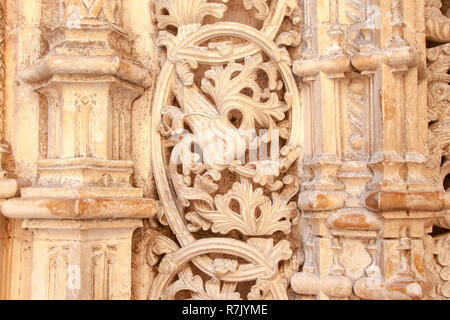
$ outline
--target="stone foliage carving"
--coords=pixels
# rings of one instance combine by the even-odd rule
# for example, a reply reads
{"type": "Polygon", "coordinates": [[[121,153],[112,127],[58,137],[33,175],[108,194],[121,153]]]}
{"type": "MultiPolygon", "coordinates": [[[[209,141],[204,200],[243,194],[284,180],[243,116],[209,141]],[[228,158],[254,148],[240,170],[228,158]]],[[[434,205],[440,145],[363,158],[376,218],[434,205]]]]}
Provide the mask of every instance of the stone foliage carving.
{"type": "MultiPolygon", "coordinates": [[[[226,22],[228,2],[195,1],[191,2],[155,1],[153,9],[159,33],[162,63],[153,105],[153,162],[156,183],[167,222],[175,237],[158,239],[151,248],[151,263],[159,271],[150,293],[150,299],[265,299],[425,299],[434,286],[430,270],[424,270],[426,244],[422,239],[434,221],[442,227],[447,218],[443,203],[441,158],[446,156],[446,119],[448,72],[446,44],[426,50],[425,43],[415,46],[407,33],[410,10],[404,1],[396,0],[389,5],[389,21],[381,20],[380,7],[371,3],[351,0],[330,2],[326,8],[315,7],[316,3],[288,1],[242,1],[243,10],[253,10],[255,20],[263,21],[259,30],[244,23],[226,22]],[[406,92],[428,85],[428,106],[422,105],[415,110],[427,110],[430,136],[417,136],[418,145],[409,141],[413,127],[398,131],[406,122],[420,121],[420,115],[408,110],[406,92]],[[252,158],[252,151],[275,146],[274,131],[282,141],[270,154],[280,153],[279,160],[252,158]],[[392,97],[384,82],[397,86],[403,98],[392,97]],[[390,31],[387,45],[380,42],[380,29],[390,31]],[[420,167],[426,156],[423,151],[426,142],[429,151],[426,169],[420,167]],[[423,211],[423,216],[403,216],[405,210],[412,212],[423,211]],[[291,29],[282,33],[278,31],[287,20],[291,29]],[[256,280],[255,285],[245,291],[241,285],[256,280]],[[402,111],[390,119],[392,105],[402,111]],[[428,170],[434,180],[429,183],[422,170],[428,170]],[[265,268],[254,259],[263,256],[265,268]],[[293,47],[298,60],[292,62],[293,47]],[[427,59],[426,71],[421,60],[427,59]],[[293,201],[299,192],[298,204],[293,201]]],[[[444,43],[447,18],[439,11],[440,3],[426,0],[423,4],[428,39],[444,43]]]]}
{"type": "MultiPolygon", "coordinates": [[[[427,39],[437,42],[444,43],[427,49],[428,69],[428,106],[429,138],[428,142],[429,154],[429,162],[427,166],[431,167],[433,180],[441,190],[448,194],[448,181],[449,167],[448,163],[449,151],[449,139],[450,129],[449,124],[450,88],[449,84],[450,80],[448,72],[450,67],[449,51],[450,33],[450,19],[440,11],[442,5],[441,0],[427,1],[426,14],[427,39]]],[[[434,237],[434,258],[430,265],[436,280],[436,286],[430,295],[431,299],[449,299],[450,295],[448,259],[449,251],[448,232],[434,237]]],[[[435,219],[435,225],[445,229],[450,229],[450,216],[447,208],[435,219]]]]}
{"type": "Polygon", "coordinates": [[[155,0],[155,12],[159,29],[159,43],[166,48],[167,54],[157,86],[153,108],[153,136],[154,168],[168,167],[168,172],[157,170],[155,177],[167,220],[181,247],[170,241],[170,250],[157,243],[153,250],[158,254],[165,254],[158,266],[159,273],[150,294],[151,298],[174,298],[178,291],[188,290],[194,298],[243,298],[235,289],[239,283],[257,281],[247,294],[248,299],[270,298],[287,299],[286,285],[278,267],[279,261],[288,261],[293,253],[289,241],[260,238],[280,232],[288,235],[298,212],[293,198],[299,190],[299,181],[295,174],[295,163],[301,154],[299,124],[300,105],[296,83],[290,71],[291,60],[285,46],[299,44],[296,33],[277,34],[286,15],[294,25],[300,22],[300,9],[296,1],[276,1],[269,6],[266,1],[242,1],[246,10],[254,9],[256,19],[263,21],[264,26],[259,30],[244,24],[223,22],[201,25],[206,16],[221,18],[227,10],[227,5],[205,1],[155,0]],[[250,154],[271,147],[272,156],[265,159],[252,159],[250,154]],[[212,279],[205,281],[190,268],[191,263],[212,279]],[[177,28],[176,35],[166,29],[169,25],[177,28]],[[232,239],[239,234],[248,240],[232,239]],[[176,273],[179,280],[170,284],[176,273]],[[279,145],[279,136],[286,142],[279,145]],[[161,157],[169,151],[170,157],[161,157]],[[194,143],[197,149],[190,150],[194,143]]]}
{"type": "Polygon", "coordinates": [[[428,145],[430,152],[430,161],[429,165],[434,168],[434,181],[442,186],[441,174],[440,169],[442,157],[448,156],[449,138],[450,131],[448,129],[449,119],[450,87],[448,83],[450,79],[448,72],[450,65],[450,44],[445,44],[427,50],[427,57],[429,62],[428,69],[429,73],[428,80],[428,116],[430,135],[428,145]]]}
{"type": "Polygon", "coordinates": [[[5,0],[7,20],[0,11],[0,88],[5,94],[0,96],[0,158],[9,152],[8,165],[0,173],[0,244],[0,296],[40,299],[199,299],[207,300],[272,299],[376,300],[381,299],[449,299],[450,159],[449,83],[450,49],[449,1],[431,0],[83,0],[5,0]]]}

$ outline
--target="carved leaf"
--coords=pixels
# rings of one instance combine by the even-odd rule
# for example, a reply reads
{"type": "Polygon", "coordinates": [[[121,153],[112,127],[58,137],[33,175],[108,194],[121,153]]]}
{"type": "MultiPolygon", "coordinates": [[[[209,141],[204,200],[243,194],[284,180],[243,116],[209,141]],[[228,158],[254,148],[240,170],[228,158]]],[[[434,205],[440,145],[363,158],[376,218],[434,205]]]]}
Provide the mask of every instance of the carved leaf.
{"type": "MultiPolygon", "coordinates": [[[[158,27],[162,29],[170,25],[177,27],[193,24],[201,24],[204,17],[210,15],[220,19],[227,9],[226,5],[215,3],[208,3],[208,0],[192,0],[188,1],[184,0],[157,0],[156,3],[158,27]],[[168,14],[163,13],[168,11],[168,14]]],[[[229,0],[222,0],[223,2],[227,2],[229,0]]]]}
{"type": "Polygon", "coordinates": [[[450,43],[436,47],[427,50],[427,58],[429,62],[428,71],[429,69],[428,86],[428,115],[429,121],[434,121],[440,118],[442,118],[450,102],[450,91],[448,83],[450,82],[450,76],[447,74],[450,67],[450,43]]]}
{"type": "Polygon", "coordinates": [[[185,215],[186,220],[190,222],[187,226],[190,232],[196,232],[200,230],[206,231],[210,229],[211,227],[211,222],[208,221],[202,217],[196,212],[190,212],[185,215]]]}
{"type": "Polygon", "coordinates": [[[216,275],[220,277],[226,275],[227,273],[236,271],[236,270],[238,266],[238,261],[233,259],[229,259],[217,258],[216,260],[215,258],[213,264],[216,275]]]}
{"type": "Polygon", "coordinates": [[[193,295],[193,299],[198,300],[241,300],[239,292],[235,292],[236,287],[236,283],[223,283],[222,287],[221,289],[220,282],[217,278],[212,278],[205,283],[205,290],[199,290],[197,294],[193,295]]]}
{"type": "Polygon", "coordinates": [[[234,62],[228,63],[226,67],[216,66],[205,73],[205,79],[202,80],[202,90],[213,98],[219,112],[226,117],[231,111],[236,110],[242,113],[243,119],[240,128],[244,130],[249,130],[254,129],[255,121],[261,126],[265,128],[275,128],[275,123],[274,119],[280,121],[284,119],[285,113],[288,109],[287,105],[279,101],[277,93],[272,91],[280,90],[280,84],[277,80],[277,70],[271,62],[264,63],[261,55],[257,55],[245,57],[245,65],[234,62]],[[265,72],[268,78],[268,88],[261,89],[257,81],[259,71],[265,72]],[[248,90],[252,93],[247,95],[242,92],[248,90]]]}
{"type": "Polygon", "coordinates": [[[269,13],[269,7],[267,4],[267,0],[243,0],[243,2],[245,9],[249,10],[253,8],[254,8],[258,11],[255,15],[256,18],[260,20],[264,20],[268,17],[269,13]]]}
{"type": "Polygon", "coordinates": [[[240,183],[234,183],[233,188],[225,195],[216,195],[215,202],[217,207],[217,211],[211,212],[200,211],[200,215],[212,223],[211,229],[213,232],[225,234],[233,230],[237,230],[246,235],[270,235],[277,231],[281,231],[288,234],[291,226],[290,219],[296,210],[296,206],[294,202],[290,203],[286,196],[275,193],[272,194],[273,201],[264,195],[262,189],[259,188],[255,190],[247,179],[242,179],[240,183]],[[239,204],[239,208],[232,208],[232,202],[234,200],[239,204]]]}
{"type": "Polygon", "coordinates": [[[427,0],[425,6],[425,19],[426,33],[427,39],[437,42],[450,42],[450,19],[441,13],[440,8],[443,3],[439,0],[427,0]]]}
{"type": "Polygon", "coordinates": [[[297,47],[300,45],[301,41],[301,36],[297,31],[291,30],[290,31],[281,33],[276,41],[276,44],[280,46],[281,45],[288,46],[297,47]]]}
{"type": "Polygon", "coordinates": [[[173,252],[179,249],[179,247],[174,241],[167,237],[163,236],[158,236],[152,248],[153,252],[155,252],[157,255],[161,255],[173,252]]]}
{"type": "Polygon", "coordinates": [[[262,279],[258,279],[256,284],[252,287],[248,295],[247,296],[248,300],[271,300],[272,298],[270,291],[271,282],[267,280],[262,279]]]}
{"type": "Polygon", "coordinates": [[[291,20],[294,25],[297,25],[301,23],[303,19],[302,12],[302,11],[299,5],[299,1],[297,0],[286,0],[287,8],[286,16],[290,17],[291,20]]]}
{"type": "MultiPolygon", "coordinates": [[[[290,249],[290,245],[288,241],[284,240],[281,241],[274,246],[273,243],[273,239],[262,239],[255,238],[247,240],[247,243],[255,248],[262,253],[263,253],[266,258],[272,265],[277,266],[280,261],[287,260],[291,258],[292,254],[292,250],[290,249]]],[[[272,276],[266,279],[258,279],[255,285],[251,289],[247,297],[250,300],[255,300],[274,299],[270,291],[270,287],[272,286],[274,279],[270,279],[277,274],[275,272],[272,276]]]]}
{"type": "Polygon", "coordinates": [[[193,61],[182,61],[176,64],[176,70],[179,77],[182,81],[184,86],[189,86],[193,85],[194,81],[194,74],[192,70],[197,68],[198,66],[197,62],[193,61]]]}
{"type": "Polygon", "coordinates": [[[220,279],[212,278],[204,283],[201,277],[197,275],[193,275],[191,268],[188,266],[180,272],[178,280],[167,287],[161,299],[174,299],[176,294],[181,291],[186,290],[190,291],[192,294],[192,299],[197,300],[240,300],[240,294],[235,291],[237,284],[233,283],[223,282],[221,287],[220,279]]]}
{"type": "Polygon", "coordinates": [[[253,247],[262,253],[270,264],[276,266],[278,263],[280,261],[289,259],[292,255],[292,250],[290,249],[290,245],[287,240],[283,240],[279,242],[274,246],[272,238],[265,239],[261,238],[252,238],[247,241],[248,245],[253,247]]]}

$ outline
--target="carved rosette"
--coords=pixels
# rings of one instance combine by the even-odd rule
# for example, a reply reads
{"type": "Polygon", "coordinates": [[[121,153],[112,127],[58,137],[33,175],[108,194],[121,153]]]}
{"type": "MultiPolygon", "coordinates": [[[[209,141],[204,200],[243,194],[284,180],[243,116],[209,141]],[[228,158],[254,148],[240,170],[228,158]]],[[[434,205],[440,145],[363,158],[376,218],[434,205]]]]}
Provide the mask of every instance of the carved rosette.
{"type": "Polygon", "coordinates": [[[221,19],[227,10],[227,5],[205,1],[159,0],[155,2],[155,15],[160,29],[158,42],[167,49],[167,55],[158,79],[153,107],[152,150],[155,179],[167,221],[178,242],[162,237],[151,247],[152,262],[156,263],[158,255],[165,254],[159,263],[159,272],[150,294],[151,299],[173,299],[180,291],[187,290],[189,298],[202,299],[249,299],[287,299],[287,287],[294,246],[285,236],[291,232],[293,220],[298,214],[294,200],[300,183],[296,175],[296,162],[301,153],[301,113],[298,90],[291,71],[291,60],[285,46],[299,45],[297,32],[277,33],[286,16],[296,25],[301,19],[297,1],[283,0],[270,3],[264,0],[241,2],[246,10],[255,10],[255,18],[264,22],[260,30],[246,24],[222,21],[217,23],[202,24],[206,15],[221,19]],[[239,289],[241,284],[256,281],[249,291],[239,289]],[[269,157],[252,156],[270,149],[269,157]],[[199,272],[211,278],[205,283],[199,272]],[[176,34],[169,31],[168,26],[176,27],[176,34]]]}

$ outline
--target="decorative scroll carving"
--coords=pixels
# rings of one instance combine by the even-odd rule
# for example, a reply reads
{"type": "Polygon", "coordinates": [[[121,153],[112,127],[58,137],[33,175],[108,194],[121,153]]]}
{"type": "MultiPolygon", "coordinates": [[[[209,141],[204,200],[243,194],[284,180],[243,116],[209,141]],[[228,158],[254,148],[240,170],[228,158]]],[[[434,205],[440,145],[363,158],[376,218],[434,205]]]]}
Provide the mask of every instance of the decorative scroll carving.
{"type": "Polygon", "coordinates": [[[449,106],[450,100],[450,88],[449,84],[450,78],[448,71],[450,67],[450,43],[436,47],[427,50],[427,57],[429,61],[428,69],[429,73],[428,78],[428,119],[430,123],[429,130],[429,134],[428,147],[430,151],[430,156],[428,166],[434,169],[433,174],[434,182],[441,184],[440,174],[441,158],[448,155],[448,148],[450,144],[450,130],[448,129],[450,118],[450,110],[449,106]]]}
{"type": "Polygon", "coordinates": [[[291,258],[292,252],[288,240],[274,241],[255,237],[272,236],[277,232],[290,233],[293,218],[299,215],[295,203],[290,201],[299,190],[299,180],[292,173],[300,153],[300,132],[296,129],[300,123],[300,109],[298,93],[290,68],[291,60],[284,45],[299,45],[298,32],[283,34],[273,43],[285,15],[291,17],[293,23],[300,23],[300,10],[295,1],[275,1],[269,6],[267,1],[242,1],[245,9],[256,9],[256,18],[263,21],[263,28],[258,30],[240,23],[222,23],[202,25],[203,18],[209,14],[220,19],[228,7],[224,4],[202,1],[160,0],[155,3],[156,16],[160,30],[159,43],[167,48],[167,58],[160,74],[153,109],[153,138],[155,178],[169,225],[180,243],[180,247],[171,241],[156,242],[153,250],[158,254],[166,254],[159,264],[159,272],[150,294],[150,298],[174,298],[181,290],[187,290],[193,299],[238,299],[246,296],[250,299],[286,299],[288,281],[282,279],[277,263],[291,258]],[[248,293],[235,291],[238,283],[257,281],[248,293]],[[212,279],[205,281],[189,267],[190,262],[212,279]],[[229,237],[236,231],[249,237],[246,242],[229,237]],[[167,26],[177,27],[176,36],[168,31],[167,26]],[[171,156],[163,159],[160,155],[168,152],[171,156]],[[176,273],[179,280],[169,284],[176,273]],[[169,167],[168,173],[158,168],[169,167]],[[227,35],[228,41],[219,40],[227,35]],[[232,179],[226,184],[225,176],[232,179]],[[232,43],[240,38],[239,44],[232,43]]]}
{"type": "Polygon", "coordinates": [[[240,183],[235,183],[230,191],[225,195],[216,195],[215,204],[217,211],[198,213],[205,219],[212,223],[211,230],[216,233],[226,234],[233,230],[237,230],[246,235],[260,236],[263,235],[270,235],[277,231],[282,231],[287,235],[290,231],[290,220],[298,214],[296,207],[295,202],[288,203],[291,197],[297,193],[298,188],[291,189],[291,191],[288,195],[275,193],[272,194],[273,204],[269,197],[264,196],[262,189],[253,190],[252,186],[247,179],[243,179],[240,183]],[[230,206],[232,200],[236,200],[239,204],[238,212],[235,212],[230,206]]]}
{"type": "MultiPolygon", "coordinates": [[[[448,162],[450,141],[450,88],[449,84],[450,80],[449,72],[450,64],[450,44],[445,44],[427,49],[428,69],[428,107],[429,137],[428,141],[429,157],[427,166],[431,168],[433,180],[440,189],[448,192],[446,181],[449,170],[448,162]]],[[[434,236],[434,254],[428,266],[435,277],[435,282],[434,290],[430,293],[431,299],[450,299],[450,261],[449,257],[450,249],[449,233],[434,236]]],[[[441,13],[441,0],[427,0],[425,14],[427,39],[437,42],[450,42],[450,19],[441,13]]],[[[450,228],[448,208],[435,220],[435,225],[446,229],[450,228]]]]}

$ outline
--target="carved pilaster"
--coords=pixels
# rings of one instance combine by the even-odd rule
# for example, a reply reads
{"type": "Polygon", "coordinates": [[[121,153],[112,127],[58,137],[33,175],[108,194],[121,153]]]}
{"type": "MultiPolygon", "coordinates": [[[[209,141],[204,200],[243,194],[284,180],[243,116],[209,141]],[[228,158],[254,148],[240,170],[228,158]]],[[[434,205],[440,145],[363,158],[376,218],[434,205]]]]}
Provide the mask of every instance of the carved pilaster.
{"type": "Polygon", "coordinates": [[[132,186],[133,162],[131,158],[131,105],[152,82],[149,71],[137,65],[132,56],[132,42],[121,27],[121,2],[116,0],[94,1],[61,1],[61,24],[54,27],[47,38],[48,52],[33,65],[23,70],[21,77],[32,88],[46,98],[48,108],[46,121],[40,121],[42,132],[48,132],[46,156],[37,162],[38,180],[30,187],[22,188],[21,197],[2,204],[2,213],[11,219],[27,219],[22,226],[34,230],[31,295],[32,299],[129,299],[131,295],[131,244],[133,231],[142,225],[141,219],[151,217],[156,214],[157,204],[153,199],[143,198],[143,190],[132,186]]]}
{"type": "Polygon", "coordinates": [[[142,226],[142,222],[136,219],[86,220],[52,220],[33,219],[24,221],[23,226],[33,231],[33,264],[31,289],[31,299],[50,300],[126,300],[131,298],[131,239],[134,230],[142,226]]]}

